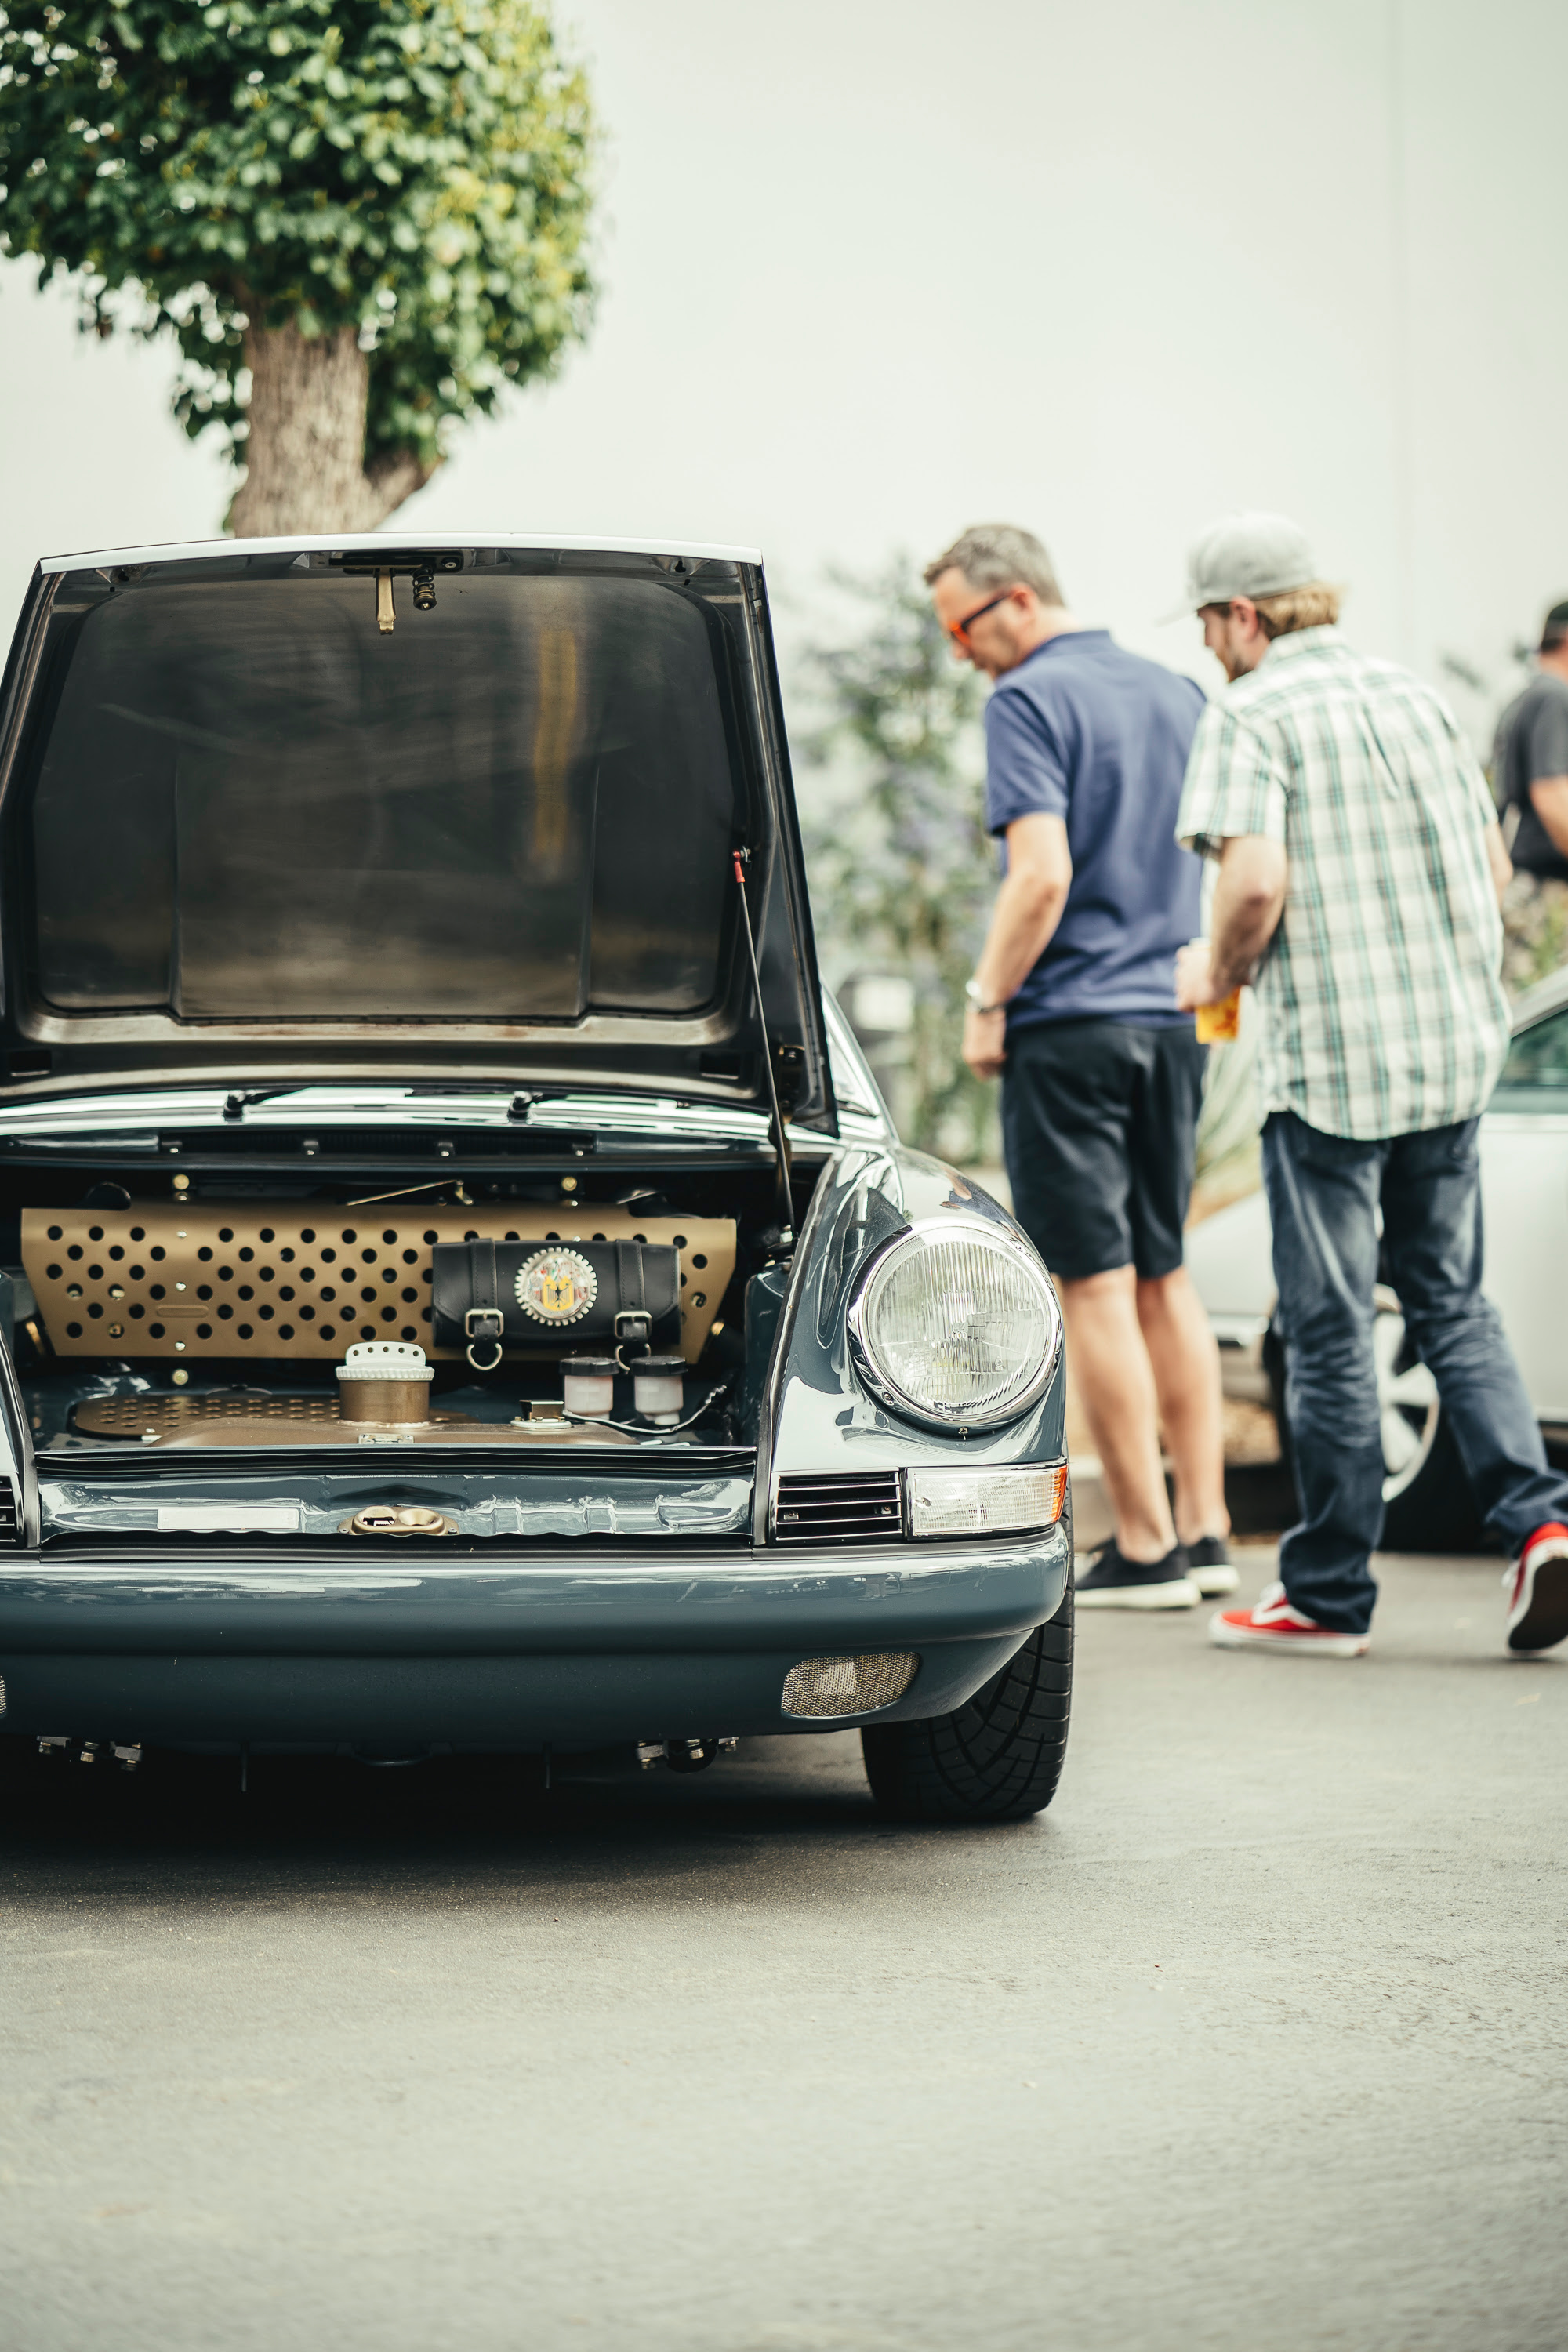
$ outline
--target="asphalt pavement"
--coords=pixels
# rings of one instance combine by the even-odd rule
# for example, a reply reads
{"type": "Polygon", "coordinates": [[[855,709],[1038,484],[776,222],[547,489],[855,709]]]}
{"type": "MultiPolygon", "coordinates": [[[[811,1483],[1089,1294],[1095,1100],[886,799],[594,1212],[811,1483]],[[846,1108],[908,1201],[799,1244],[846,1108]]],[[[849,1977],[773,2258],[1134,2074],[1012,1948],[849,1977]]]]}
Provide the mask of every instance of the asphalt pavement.
{"type": "MultiPolygon", "coordinates": [[[[16,2352],[1511,2352],[1568,2342],[1563,1832],[1568,1771],[1568,1652],[1523,1662],[1502,1652],[1499,1562],[1389,1560],[1374,1651],[1363,1663],[1237,1657],[1205,1646],[1205,1616],[1083,1619],[1076,1722],[1061,1794],[1040,1822],[1003,1830],[906,1831],[871,1812],[851,1736],[755,1743],[698,1779],[657,1773],[541,1791],[510,1766],[252,1765],[186,1764],[129,1784],[75,1768],[6,1798],[0,2338],[16,2352]]],[[[1244,1598],[1268,1570],[1251,1551],[1244,1598]]]]}

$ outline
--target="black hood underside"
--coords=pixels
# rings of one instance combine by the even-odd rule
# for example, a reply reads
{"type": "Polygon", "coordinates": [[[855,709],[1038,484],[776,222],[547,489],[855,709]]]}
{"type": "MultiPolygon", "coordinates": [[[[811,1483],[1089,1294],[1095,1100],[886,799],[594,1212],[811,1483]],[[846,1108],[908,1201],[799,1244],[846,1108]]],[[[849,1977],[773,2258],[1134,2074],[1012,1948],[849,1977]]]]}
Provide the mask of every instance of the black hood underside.
{"type": "Polygon", "coordinates": [[[762,1101],[763,1038],[740,917],[736,852],[761,941],[767,1030],[798,1118],[832,1119],[820,1006],[760,568],[742,561],[554,549],[261,541],[39,573],[8,672],[3,799],[7,1046],[14,1082],[207,1074],[384,1075],[447,1058],[479,1070],[681,1085],[701,1094],[762,1101]]]}

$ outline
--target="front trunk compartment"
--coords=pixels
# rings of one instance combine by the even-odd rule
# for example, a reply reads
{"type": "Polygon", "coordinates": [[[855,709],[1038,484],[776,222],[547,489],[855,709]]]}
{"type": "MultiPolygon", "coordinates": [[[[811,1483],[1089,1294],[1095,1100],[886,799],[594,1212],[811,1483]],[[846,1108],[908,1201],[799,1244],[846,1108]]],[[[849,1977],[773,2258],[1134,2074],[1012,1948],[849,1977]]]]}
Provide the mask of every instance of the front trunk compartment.
{"type": "Polygon", "coordinates": [[[121,1547],[140,1538],[195,1549],[222,1538],[348,1538],[353,1543],[587,1542],[733,1541],[749,1529],[759,1412],[790,1265],[779,1253],[778,1203],[771,1161],[753,1152],[726,1167],[552,1171],[527,1163],[516,1175],[463,1170],[421,1184],[386,1165],[283,1173],[224,1152],[202,1166],[197,1144],[185,1166],[15,1163],[0,1173],[0,1331],[11,1351],[36,1463],[41,1541],[121,1547]],[[637,1350],[626,1350],[594,1415],[567,1414],[562,1361],[575,1351],[568,1334],[542,1328],[538,1345],[507,1349],[492,1370],[437,1342],[431,1308],[434,1249],[476,1239],[542,1247],[628,1240],[675,1249],[679,1265],[679,1355],[669,1362],[679,1419],[638,1412],[637,1350]],[[348,1349],[387,1343],[422,1350],[429,1364],[428,1402],[381,1421],[337,1378],[348,1349]]]}

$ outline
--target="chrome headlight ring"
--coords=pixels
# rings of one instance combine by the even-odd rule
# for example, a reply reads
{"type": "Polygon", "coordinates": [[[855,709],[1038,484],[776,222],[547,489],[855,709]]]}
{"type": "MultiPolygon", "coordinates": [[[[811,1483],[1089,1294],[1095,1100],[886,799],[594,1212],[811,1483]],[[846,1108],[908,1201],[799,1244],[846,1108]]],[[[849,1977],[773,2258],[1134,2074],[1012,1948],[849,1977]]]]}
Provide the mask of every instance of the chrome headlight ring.
{"type": "Polygon", "coordinates": [[[846,1316],[851,1361],[861,1382],[877,1401],[906,1419],[945,1431],[991,1429],[1021,1418],[1047,1390],[1059,1359],[1062,1340],[1061,1317],[1050,1279],[1034,1252],[997,1224],[973,1216],[949,1215],[919,1220],[879,1246],[857,1275],[846,1316]],[[1037,1307],[1042,1339],[1013,1382],[971,1397],[920,1395],[889,1361],[878,1308],[889,1299],[889,1286],[932,1253],[968,1244],[970,1275],[977,1269],[976,1254],[994,1253],[999,1272],[1037,1307]]]}

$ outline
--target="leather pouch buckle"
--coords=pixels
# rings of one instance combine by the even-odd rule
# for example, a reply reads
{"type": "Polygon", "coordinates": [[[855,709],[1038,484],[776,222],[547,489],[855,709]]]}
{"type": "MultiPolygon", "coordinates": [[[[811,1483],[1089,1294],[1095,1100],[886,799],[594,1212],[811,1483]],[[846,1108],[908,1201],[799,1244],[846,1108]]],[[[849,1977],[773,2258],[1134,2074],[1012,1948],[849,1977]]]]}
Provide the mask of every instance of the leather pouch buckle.
{"type": "Polygon", "coordinates": [[[468,1361],[477,1370],[487,1371],[497,1369],[502,1360],[504,1323],[500,1309],[494,1307],[472,1307],[464,1314],[464,1329],[468,1343],[465,1351],[468,1361]],[[494,1352],[488,1361],[481,1361],[476,1351],[476,1346],[493,1345],[494,1352]]]}
{"type": "Polygon", "coordinates": [[[616,1315],[614,1329],[617,1347],[637,1346],[646,1349],[651,1346],[652,1331],[652,1318],[646,1310],[625,1310],[616,1315]]]}

